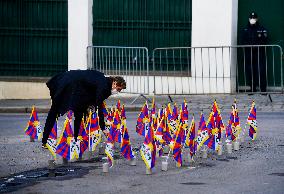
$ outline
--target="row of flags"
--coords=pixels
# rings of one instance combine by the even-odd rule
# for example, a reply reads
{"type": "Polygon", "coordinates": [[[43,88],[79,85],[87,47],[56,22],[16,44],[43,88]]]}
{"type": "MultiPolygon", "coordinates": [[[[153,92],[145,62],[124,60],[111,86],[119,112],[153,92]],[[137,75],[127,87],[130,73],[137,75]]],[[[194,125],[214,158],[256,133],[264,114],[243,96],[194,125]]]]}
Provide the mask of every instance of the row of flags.
{"type": "MultiPolygon", "coordinates": [[[[62,132],[58,139],[58,121],[56,120],[54,124],[48,139],[46,145],[48,149],[55,158],[57,154],[68,160],[81,157],[84,152],[89,148],[90,151],[94,151],[96,147],[101,141],[101,135],[98,120],[97,112],[90,112],[89,116],[88,116],[86,124],[84,123],[84,119],[82,119],[77,140],[79,141],[75,141],[74,135],[72,127],[73,115],[73,111],[68,111],[63,127],[62,132]]],[[[31,115],[27,126],[25,130],[25,133],[30,136],[34,139],[41,140],[43,132],[41,128],[37,112],[35,107],[33,106],[31,115]]]]}
{"type": "Polygon", "coordinates": [[[120,145],[120,152],[123,157],[128,160],[132,160],[135,156],[130,140],[128,130],[126,123],[126,115],[124,105],[120,106],[120,101],[118,101],[116,106],[117,107],[113,108],[109,111],[105,107],[106,124],[106,128],[109,132],[107,136],[106,147],[105,152],[107,156],[109,162],[109,166],[112,167],[114,162],[114,146],[115,142],[119,143],[120,145]]]}
{"type": "MultiPolygon", "coordinates": [[[[196,135],[194,115],[192,117],[190,125],[189,124],[189,117],[188,106],[185,100],[182,104],[180,110],[175,103],[172,109],[170,103],[156,112],[156,107],[154,99],[153,100],[152,106],[148,107],[147,101],[143,106],[138,116],[136,127],[136,132],[141,136],[145,138],[140,150],[141,156],[147,168],[152,169],[155,165],[156,155],[162,155],[164,146],[169,146],[172,153],[173,157],[176,162],[178,167],[182,166],[182,154],[187,148],[192,159],[198,150],[200,150],[202,146],[206,146],[214,151],[218,151],[222,143],[222,139],[226,139],[226,141],[237,141],[240,135],[244,135],[245,131],[241,129],[236,100],[232,106],[232,110],[230,116],[227,127],[224,125],[220,110],[215,99],[210,114],[206,123],[203,112],[200,115],[200,119],[198,129],[196,135]]],[[[249,128],[248,133],[252,140],[255,140],[257,134],[256,109],[253,101],[251,107],[247,121],[249,128]]]]}
{"type": "MultiPolygon", "coordinates": [[[[90,112],[85,124],[83,118],[81,123],[78,136],[76,142],[72,128],[73,112],[69,111],[67,114],[61,134],[59,138],[57,138],[58,125],[56,121],[52,129],[47,142],[47,147],[54,157],[55,159],[57,154],[68,160],[73,160],[71,159],[82,157],[83,153],[88,149],[91,151],[95,151],[96,147],[102,140],[102,133],[100,128],[98,115],[97,111],[95,112],[90,112]]],[[[112,108],[109,112],[104,102],[103,108],[103,112],[106,120],[106,129],[110,131],[107,134],[107,138],[105,152],[107,156],[109,162],[111,167],[113,165],[114,145],[115,141],[121,144],[121,155],[129,160],[135,157],[132,149],[130,141],[126,124],[126,116],[124,106],[120,107],[120,101],[118,101],[116,108],[112,108]]],[[[25,133],[30,136],[34,139],[41,140],[43,131],[42,132],[41,128],[36,109],[33,106],[31,115],[27,126],[25,130],[25,133]]]]}
{"type": "MultiPolygon", "coordinates": [[[[188,149],[191,158],[200,150],[202,146],[206,146],[211,149],[217,151],[222,143],[222,139],[227,139],[227,141],[236,141],[240,135],[244,135],[245,131],[241,129],[236,101],[234,102],[228,123],[226,127],[223,122],[220,110],[215,99],[212,109],[206,123],[205,117],[201,112],[197,134],[195,130],[196,129],[194,114],[189,125],[189,115],[188,106],[185,100],[181,105],[180,110],[175,103],[172,109],[171,104],[158,110],[153,99],[152,105],[149,109],[147,101],[143,106],[138,116],[136,127],[136,132],[141,136],[145,138],[140,148],[140,155],[145,164],[148,169],[152,169],[155,165],[156,157],[163,155],[163,148],[168,145],[170,148],[174,159],[177,163],[177,167],[182,166],[182,155],[185,149],[188,149]]],[[[73,111],[68,111],[61,134],[58,140],[57,135],[57,130],[58,126],[56,121],[53,127],[47,142],[47,147],[55,158],[57,154],[69,160],[76,158],[81,157],[86,150],[95,151],[96,147],[102,140],[102,134],[99,123],[98,112],[90,112],[85,124],[83,118],[82,120],[77,141],[75,141],[72,127],[73,111]]],[[[110,167],[114,164],[115,141],[120,145],[120,154],[129,161],[136,157],[131,144],[126,123],[126,117],[124,105],[121,105],[119,100],[116,106],[108,110],[107,105],[103,103],[103,111],[105,119],[107,133],[107,137],[105,151],[110,167]]],[[[38,117],[35,107],[33,107],[29,122],[25,130],[25,133],[35,139],[41,140],[43,132],[38,117]]],[[[252,140],[255,140],[257,134],[256,109],[253,101],[251,107],[247,121],[249,126],[248,133],[252,140]]]]}

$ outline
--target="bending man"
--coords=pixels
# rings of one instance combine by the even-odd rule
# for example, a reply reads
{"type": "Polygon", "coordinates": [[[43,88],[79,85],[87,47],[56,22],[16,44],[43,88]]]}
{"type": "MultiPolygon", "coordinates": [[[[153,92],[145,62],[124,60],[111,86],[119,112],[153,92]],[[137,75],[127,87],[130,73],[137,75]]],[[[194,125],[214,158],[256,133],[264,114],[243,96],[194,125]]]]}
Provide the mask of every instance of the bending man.
{"type": "Polygon", "coordinates": [[[124,79],[120,76],[110,77],[105,77],[103,73],[93,70],[73,70],[58,74],[53,77],[47,82],[47,86],[50,91],[50,95],[52,100],[52,104],[47,117],[44,129],[42,143],[42,147],[46,148],[47,140],[57,117],[64,114],[71,109],[74,113],[75,118],[74,123],[74,137],[76,141],[77,139],[80,125],[84,114],[90,106],[98,107],[99,121],[101,129],[104,131],[105,127],[104,118],[102,108],[103,101],[111,95],[119,92],[123,89],[126,89],[126,83],[124,79]]]}

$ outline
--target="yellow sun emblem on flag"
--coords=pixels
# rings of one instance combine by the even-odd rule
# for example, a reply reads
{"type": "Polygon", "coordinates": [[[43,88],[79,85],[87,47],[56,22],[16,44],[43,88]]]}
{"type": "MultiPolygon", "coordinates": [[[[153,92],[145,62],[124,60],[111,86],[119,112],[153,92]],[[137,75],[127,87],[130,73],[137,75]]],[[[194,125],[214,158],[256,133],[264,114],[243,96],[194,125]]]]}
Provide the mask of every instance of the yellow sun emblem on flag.
{"type": "Polygon", "coordinates": [[[39,121],[34,121],[33,124],[34,127],[36,128],[40,125],[39,121]]]}
{"type": "Polygon", "coordinates": [[[218,128],[214,128],[213,130],[212,128],[212,133],[213,135],[217,134],[219,129],[218,128]]]}

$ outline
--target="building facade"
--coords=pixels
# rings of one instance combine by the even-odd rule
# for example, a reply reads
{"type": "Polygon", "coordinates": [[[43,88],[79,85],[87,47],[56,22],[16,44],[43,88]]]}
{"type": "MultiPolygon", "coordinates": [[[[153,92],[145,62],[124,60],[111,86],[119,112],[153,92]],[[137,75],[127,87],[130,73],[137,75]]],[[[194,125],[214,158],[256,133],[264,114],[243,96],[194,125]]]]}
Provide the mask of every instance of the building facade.
{"type": "MultiPolygon", "coordinates": [[[[175,1],[167,0],[148,0],[144,1],[128,0],[123,1],[113,0],[106,1],[98,0],[18,0],[14,1],[2,0],[0,4],[1,13],[0,32],[1,43],[0,48],[1,89],[0,98],[48,98],[48,92],[44,83],[45,79],[37,79],[44,77],[48,78],[56,73],[68,70],[88,68],[86,50],[87,45],[109,46],[148,47],[151,62],[152,49],[162,47],[195,47],[230,46],[240,44],[240,37],[241,31],[248,21],[248,16],[251,11],[257,12],[261,23],[269,30],[270,44],[277,44],[283,46],[284,34],[284,22],[283,18],[284,4],[282,0],[274,0],[270,1],[262,0],[192,0],[188,1],[182,0],[175,1]],[[23,95],[24,91],[15,96],[14,90],[19,92],[22,87],[35,96],[23,95]],[[29,80],[28,77],[37,77],[29,80]]],[[[231,70],[230,66],[236,58],[236,54],[224,51],[219,57],[225,59],[223,71],[223,86],[219,91],[213,87],[203,90],[203,93],[230,93],[236,89],[236,81],[226,78],[239,73],[231,70]]],[[[204,63],[209,57],[199,61],[190,56],[190,64],[185,71],[189,71],[191,76],[199,77],[204,75],[205,71],[200,71],[199,67],[202,62],[202,69],[210,69],[211,63],[204,63]]],[[[275,67],[281,69],[280,64],[276,64],[275,67]]],[[[202,83],[197,78],[195,83],[202,83]]],[[[149,89],[150,93],[155,89],[149,89]]],[[[209,78],[207,83],[211,83],[209,78]]],[[[198,84],[194,85],[199,88],[198,84]]]]}

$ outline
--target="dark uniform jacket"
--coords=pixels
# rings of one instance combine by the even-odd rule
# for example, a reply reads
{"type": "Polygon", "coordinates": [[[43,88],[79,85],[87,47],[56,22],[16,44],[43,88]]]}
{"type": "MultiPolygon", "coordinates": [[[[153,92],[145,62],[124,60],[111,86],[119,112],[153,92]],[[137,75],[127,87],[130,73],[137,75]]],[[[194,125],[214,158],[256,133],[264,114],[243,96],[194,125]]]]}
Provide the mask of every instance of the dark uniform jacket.
{"type": "MultiPolygon", "coordinates": [[[[252,91],[256,91],[256,86],[259,85],[261,90],[262,91],[266,91],[266,62],[265,64],[266,56],[266,51],[265,47],[261,46],[260,47],[256,46],[252,47],[246,47],[245,50],[245,63],[247,82],[251,87],[252,91]]],[[[268,33],[266,29],[257,22],[256,23],[256,24],[251,26],[249,22],[245,28],[244,28],[242,36],[242,44],[245,45],[266,45],[268,42],[268,33]]]]}
{"type": "Polygon", "coordinates": [[[255,25],[251,25],[248,23],[246,27],[243,31],[243,37],[242,44],[247,45],[263,45],[267,44],[268,40],[268,33],[266,29],[257,22],[255,25]]]}
{"type": "Polygon", "coordinates": [[[93,106],[98,107],[98,109],[100,120],[100,125],[103,131],[104,129],[104,119],[102,109],[102,104],[104,100],[108,98],[111,94],[112,84],[111,80],[102,73],[94,70],[73,70],[58,74],[51,78],[47,83],[47,87],[49,88],[52,101],[56,106],[58,113],[62,115],[70,110],[85,113],[89,106],[93,106]]]}

